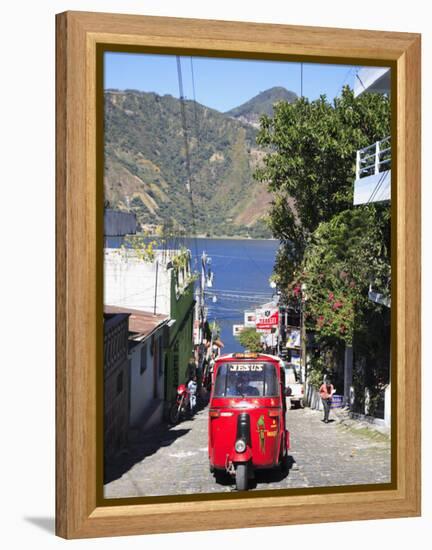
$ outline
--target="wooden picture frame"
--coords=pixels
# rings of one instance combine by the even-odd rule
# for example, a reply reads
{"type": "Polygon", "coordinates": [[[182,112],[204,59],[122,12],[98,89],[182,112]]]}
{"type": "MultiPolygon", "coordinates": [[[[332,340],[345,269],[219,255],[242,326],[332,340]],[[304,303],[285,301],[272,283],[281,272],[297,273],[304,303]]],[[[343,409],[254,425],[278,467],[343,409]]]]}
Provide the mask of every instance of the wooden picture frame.
{"type": "Polygon", "coordinates": [[[56,253],[57,257],[56,310],[56,533],[61,537],[72,538],[217,529],[412,516],[420,515],[420,36],[416,34],[324,28],[77,12],[67,12],[57,15],[57,48],[56,253]],[[393,244],[392,373],[392,442],[393,476],[391,485],[384,489],[374,487],[307,490],[282,495],[255,493],[254,498],[238,493],[227,498],[190,498],[179,503],[173,498],[142,504],[101,504],[100,489],[101,434],[96,430],[102,413],[97,405],[101,390],[96,367],[102,363],[102,249],[103,200],[97,157],[97,57],[105,44],[114,44],[128,51],[146,51],[160,53],[204,54],[212,56],[388,66],[392,68],[393,134],[394,140],[392,196],[393,244]]]}

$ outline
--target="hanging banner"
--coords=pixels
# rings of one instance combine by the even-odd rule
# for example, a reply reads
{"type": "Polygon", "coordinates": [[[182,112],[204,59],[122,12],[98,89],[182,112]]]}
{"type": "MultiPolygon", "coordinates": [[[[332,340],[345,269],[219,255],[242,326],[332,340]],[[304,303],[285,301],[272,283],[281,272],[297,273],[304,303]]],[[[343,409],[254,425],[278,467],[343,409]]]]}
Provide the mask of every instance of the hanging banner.
{"type": "Polygon", "coordinates": [[[289,348],[300,348],[301,346],[301,332],[299,328],[295,328],[287,327],[286,332],[286,347],[289,348]]]}

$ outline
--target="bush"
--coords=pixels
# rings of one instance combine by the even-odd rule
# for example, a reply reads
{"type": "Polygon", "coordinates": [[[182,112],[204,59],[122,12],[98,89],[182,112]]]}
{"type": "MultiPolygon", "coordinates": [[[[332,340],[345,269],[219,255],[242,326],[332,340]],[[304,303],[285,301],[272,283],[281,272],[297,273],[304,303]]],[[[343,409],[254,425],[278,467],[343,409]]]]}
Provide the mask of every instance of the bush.
{"type": "Polygon", "coordinates": [[[259,333],[253,328],[244,328],[238,336],[239,343],[247,350],[251,352],[257,352],[261,350],[261,338],[259,333]]]}

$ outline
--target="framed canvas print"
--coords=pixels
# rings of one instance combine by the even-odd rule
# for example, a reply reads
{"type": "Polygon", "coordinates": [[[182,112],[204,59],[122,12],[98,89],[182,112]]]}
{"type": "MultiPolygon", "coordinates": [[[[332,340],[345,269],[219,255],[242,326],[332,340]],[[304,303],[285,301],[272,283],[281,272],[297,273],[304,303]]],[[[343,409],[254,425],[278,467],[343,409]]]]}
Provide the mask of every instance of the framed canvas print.
{"type": "Polygon", "coordinates": [[[420,36],[411,34],[76,12],[57,15],[57,268],[56,453],[57,535],[68,538],[215,529],[419,515],[420,507],[420,36]]]}

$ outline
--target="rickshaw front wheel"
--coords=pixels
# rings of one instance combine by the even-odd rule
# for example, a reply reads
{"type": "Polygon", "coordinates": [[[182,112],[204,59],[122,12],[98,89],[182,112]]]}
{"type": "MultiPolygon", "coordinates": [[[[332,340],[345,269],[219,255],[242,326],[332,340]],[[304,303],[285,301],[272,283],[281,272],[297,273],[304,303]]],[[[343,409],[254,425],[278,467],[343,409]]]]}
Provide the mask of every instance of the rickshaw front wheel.
{"type": "Polygon", "coordinates": [[[245,463],[241,463],[236,466],[235,477],[236,485],[236,489],[240,491],[243,491],[248,489],[248,465],[245,463]]]}

